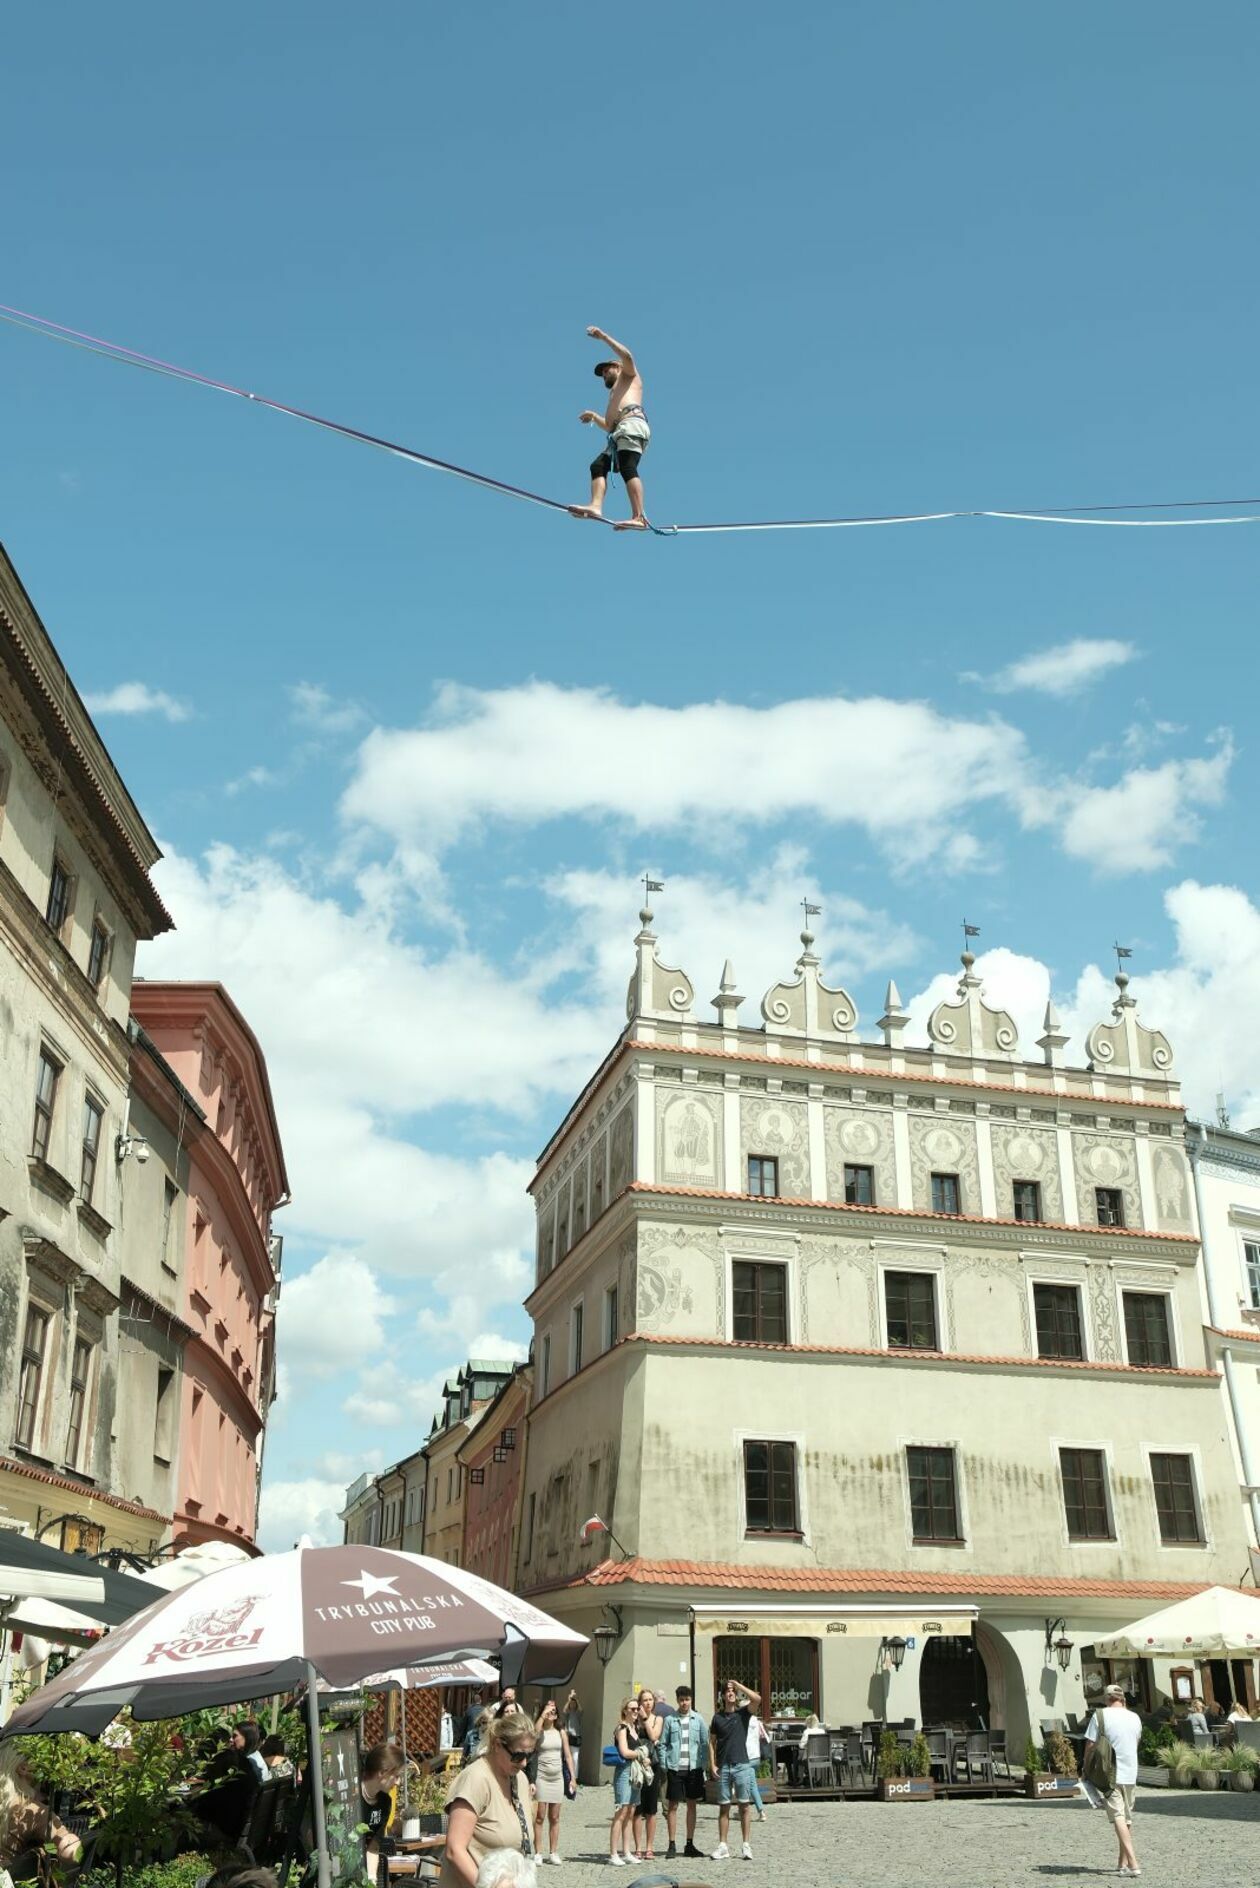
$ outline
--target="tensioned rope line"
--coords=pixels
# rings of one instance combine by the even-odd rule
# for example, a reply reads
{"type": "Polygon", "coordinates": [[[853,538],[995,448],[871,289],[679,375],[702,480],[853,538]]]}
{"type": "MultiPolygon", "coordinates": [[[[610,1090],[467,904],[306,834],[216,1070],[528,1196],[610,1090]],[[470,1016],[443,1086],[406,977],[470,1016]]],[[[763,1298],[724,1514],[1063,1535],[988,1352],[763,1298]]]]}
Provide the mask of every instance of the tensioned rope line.
{"type": "MultiPolygon", "coordinates": [[[[815,519],[759,520],[648,526],[658,536],[872,527],[973,518],[1132,528],[1169,528],[1260,523],[1260,514],[1181,518],[1133,518],[1107,514],[1141,511],[1217,510],[1222,507],[1260,507],[1260,497],[1213,500],[1132,502],[1023,510],[970,508],[918,514],[862,515],[815,519]]],[[[248,401],[411,462],[566,515],[571,508],[563,502],[233,384],[0,303],[0,320],[35,334],[128,365],[218,391],[248,401]]]]}

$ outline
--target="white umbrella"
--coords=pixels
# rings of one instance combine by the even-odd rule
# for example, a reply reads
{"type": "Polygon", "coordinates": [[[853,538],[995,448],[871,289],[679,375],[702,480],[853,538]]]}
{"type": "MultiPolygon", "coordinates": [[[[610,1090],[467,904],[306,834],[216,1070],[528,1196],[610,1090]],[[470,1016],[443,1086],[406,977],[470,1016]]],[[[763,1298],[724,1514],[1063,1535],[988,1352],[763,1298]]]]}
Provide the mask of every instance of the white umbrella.
{"type": "Polygon", "coordinates": [[[254,1558],[244,1549],[227,1542],[211,1541],[193,1545],[171,1558],[160,1560],[138,1576],[145,1583],[171,1591],[190,1585],[227,1566],[239,1565],[254,1558]]]}
{"type": "MultiPolygon", "coordinates": [[[[96,1735],[125,1707],[140,1719],[170,1718],[195,1709],[257,1698],[305,1686],[313,1763],[319,1744],[317,1689],[321,1677],[336,1689],[356,1686],[382,1667],[382,1653],[407,1667],[496,1657],[505,1684],[567,1684],[588,1640],[524,1601],[467,1572],[427,1558],[375,1547],[336,1546],[295,1550],[223,1568],[196,1584],[161,1597],[83,1654],[15,1711],[1,1735],[70,1730],[96,1735]]],[[[330,1881],[322,1792],[313,1791],[320,1888],[330,1881]]]]}
{"type": "Polygon", "coordinates": [[[1251,1657],[1260,1651],[1260,1598],[1229,1588],[1215,1586],[1144,1617],[1095,1642],[1096,1656],[1111,1658],[1148,1656],[1251,1657]]]}

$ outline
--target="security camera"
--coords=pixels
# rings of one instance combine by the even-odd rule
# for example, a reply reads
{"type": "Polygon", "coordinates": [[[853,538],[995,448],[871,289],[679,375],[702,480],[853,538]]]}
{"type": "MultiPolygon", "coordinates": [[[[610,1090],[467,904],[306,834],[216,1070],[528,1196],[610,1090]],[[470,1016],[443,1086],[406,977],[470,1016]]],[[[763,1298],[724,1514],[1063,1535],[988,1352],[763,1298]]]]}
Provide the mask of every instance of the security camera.
{"type": "Polygon", "coordinates": [[[134,1148],[135,1158],[138,1164],[145,1164],[150,1156],[150,1147],[144,1139],[138,1139],[134,1148]]]}

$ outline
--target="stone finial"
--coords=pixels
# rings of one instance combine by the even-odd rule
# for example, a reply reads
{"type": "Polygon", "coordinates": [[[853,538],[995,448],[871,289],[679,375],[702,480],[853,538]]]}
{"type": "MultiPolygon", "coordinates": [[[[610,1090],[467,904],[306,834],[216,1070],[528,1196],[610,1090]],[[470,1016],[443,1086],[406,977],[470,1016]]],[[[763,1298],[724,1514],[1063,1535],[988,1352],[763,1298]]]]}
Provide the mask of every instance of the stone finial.
{"type": "Polygon", "coordinates": [[[692,1021],[691,1006],[694,1000],[694,986],[683,971],[662,965],[656,953],[657,938],[651,928],[654,914],[646,902],[639,914],[641,927],[635,938],[636,963],[627,994],[627,1019],[692,1021]]]}
{"type": "Polygon", "coordinates": [[[718,1012],[719,1020],[723,1027],[730,1029],[737,1027],[737,1012],[744,999],[736,990],[736,983],[731,960],[727,959],[724,965],[718,993],[712,1000],[712,1005],[718,1012]]]}
{"type": "Polygon", "coordinates": [[[1165,1076],[1171,1073],[1173,1062],[1172,1047],[1163,1033],[1146,1027],[1138,1021],[1136,1000],[1128,994],[1129,976],[1121,968],[1114,977],[1118,993],[1112,1009],[1113,1022],[1094,1025],[1086,1039],[1086,1052],[1090,1070],[1123,1072],[1141,1076],[1165,1076]]]}
{"type": "Polygon", "coordinates": [[[974,972],[975,956],[969,949],[964,949],[960,959],[963,973],[958,985],[957,1001],[938,1004],[928,1020],[928,1034],[931,1041],[950,1053],[985,1060],[993,1059],[1014,1060],[1018,1049],[1018,1032],[1012,1015],[984,1003],[982,981],[974,972]]]}
{"type": "Polygon", "coordinates": [[[846,990],[825,986],[820,977],[820,959],[813,952],[814,935],[806,928],[801,934],[802,952],[796,963],[797,975],[791,982],[774,985],[765,995],[760,1008],[768,1034],[836,1041],[852,1041],[857,1021],[856,1007],[846,990]]]}
{"type": "Polygon", "coordinates": [[[900,1048],[910,1019],[903,1007],[896,983],[890,979],[887,987],[884,1013],[877,1025],[883,1033],[886,1047],[900,1048]]]}
{"type": "Polygon", "coordinates": [[[1052,1000],[1047,1002],[1043,1026],[1044,1032],[1037,1042],[1037,1046],[1042,1049],[1045,1063],[1047,1067],[1060,1067],[1063,1063],[1062,1051],[1069,1038],[1061,1032],[1059,1015],[1052,1000]]]}

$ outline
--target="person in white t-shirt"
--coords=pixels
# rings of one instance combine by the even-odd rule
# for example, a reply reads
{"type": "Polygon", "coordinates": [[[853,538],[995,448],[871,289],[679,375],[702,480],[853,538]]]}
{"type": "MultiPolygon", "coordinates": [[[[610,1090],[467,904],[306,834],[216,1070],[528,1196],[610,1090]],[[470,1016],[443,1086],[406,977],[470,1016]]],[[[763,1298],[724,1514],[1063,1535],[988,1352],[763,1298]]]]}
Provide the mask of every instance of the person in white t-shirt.
{"type": "Polygon", "coordinates": [[[766,1821],[764,1806],[757,1780],[757,1768],[763,1759],[762,1746],[764,1741],[768,1741],[764,1725],[756,1713],[751,1713],[749,1721],[747,1748],[748,1760],[753,1769],[752,1784],[752,1798],[758,1822],[766,1821]]]}
{"type": "Polygon", "coordinates": [[[1118,1875],[1140,1876],[1132,1839],[1132,1823],[1137,1780],[1139,1742],[1142,1726],[1140,1716],[1126,1707],[1124,1687],[1114,1683],[1106,1688],[1103,1709],[1092,1716],[1086,1730],[1083,1771],[1086,1766],[1093,1746],[1100,1734],[1100,1723],[1111,1743],[1115,1759],[1115,1783],[1104,1799],[1104,1804],[1117,1836],[1119,1847],[1118,1875]]]}

